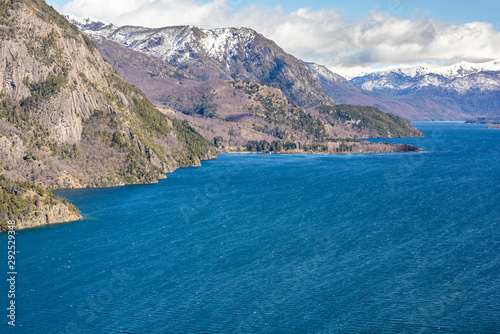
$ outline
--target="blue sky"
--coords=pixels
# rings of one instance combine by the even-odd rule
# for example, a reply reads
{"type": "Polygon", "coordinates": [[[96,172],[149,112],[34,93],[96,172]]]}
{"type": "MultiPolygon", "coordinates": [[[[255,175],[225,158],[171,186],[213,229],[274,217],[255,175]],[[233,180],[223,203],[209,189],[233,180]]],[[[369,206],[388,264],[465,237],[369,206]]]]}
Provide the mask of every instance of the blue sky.
{"type": "Polygon", "coordinates": [[[366,0],[336,1],[314,0],[305,1],[293,0],[285,1],[265,0],[98,0],[48,0],[58,11],[80,16],[89,16],[107,21],[119,26],[126,25],[137,25],[149,27],[159,27],[177,25],[192,25],[206,29],[235,26],[250,27],[274,41],[286,51],[303,60],[319,63],[340,74],[348,76],[363,72],[390,66],[422,64],[435,65],[450,65],[461,61],[482,62],[500,59],[500,0],[457,1],[445,0],[366,0]]]}
{"type": "MultiPolygon", "coordinates": [[[[354,19],[368,14],[370,10],[377,8],[380,10],[387,10],[403,17],[410,17],[415,13],[424,13],[428,16],[437,19],[442,19],[459,23],[465,23],[473,21],[481,21],[490,22],[500,29],[500,0],[479,0],[475,1],[445,0],[404,0],[400,1],[374,0],[329,1],[321,0],[311,0],[307,1],[297,0],[284,1],[268,0],[256,0],[250,2],[258,5],[272,7],[280,5],[286,10],[294,10],[304,7],[310,7],[316,10],[324,8],[338,8],[344,10],[349,18],[354,19]]],[[[231,1],[239,6],[249,2],[240,0],[231,1]]]]}
{"type": "MultiPolygon", "coordinates": [[[[308,7],[317,10],[325,8],[336,8],[345,11],[348,18],[353,19],[366,15],[373,9],[386,10],[403,17],[408,18],[417,13],[422,13],[427,16],[436,19],[441,19],[458,23],[465,23],[475,21],[480,21],[492,23],[496,29],[500,29],[500,0],[452,1],[454,0],[404,0],[400,1],[374,0],[329,1],[325,0],[310,0],[306,1],[300,0],[279,1],[275,0],[255,0],[251,1],[237,0],[227,0],[228,5],[233,6],[237,8],[248,7],[254,4],[263,7],[272,7],[280,6],[286,11],[293,11],[301,8],[308,7]]],[[[55,7],[64,5],[70,0],[50,0],[46,2],[55,7]]],[[[210,1],[199,1],[202,3],[206,3],[210,1]]]]}

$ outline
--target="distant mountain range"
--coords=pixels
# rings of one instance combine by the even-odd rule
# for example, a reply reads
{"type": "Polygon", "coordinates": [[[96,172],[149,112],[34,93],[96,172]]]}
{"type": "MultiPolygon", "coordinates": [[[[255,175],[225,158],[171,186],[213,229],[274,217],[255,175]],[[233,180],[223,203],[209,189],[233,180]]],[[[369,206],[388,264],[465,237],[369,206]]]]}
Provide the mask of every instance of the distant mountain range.
{"type": "Polygon", "coordinates": [[[376,92],[371,92],[358,87],[343,77],[330,71],[324,66],[312,63],[304,63],[319,82],[326,92],[339,103],[344,103],[367,106],[374,106],[386,112],[389,112],[412,121],[447,120],[464,120],[467,116],[442,106],[430,100],[414,98],[398,98],[376,92]]]}
{"type": "Polygon", "coordinates": [[[381,90],[386,89],[404,91],[402,90],[433,88],[439,87],[442,89],[453,90],[464,93],[472,89],[476,89],[480,91],[491,91],[500,90],[500,60],[483,63],[473,64],[474,63],[463,62],[453,65],[434,68],[420,65],[416,66],[395,68],[390,70],[380,71],[356,77],[351,79],[352,83],[368,91],[381,90]]]}
{"type": "Polygon", "coordinates": [[[446,110],[462,114],[465,118],[476,117],[494,117],[500,115],[500,60],[476,64],[462,62],[454,65],[437,68],[431,68],[424,66],[417,66],[397,68],[391,70],[376,72],[352,78],[350,82],[364,91],[377,94],[407,103],[417,108],[423,104],[432,103],[446,110]]]}

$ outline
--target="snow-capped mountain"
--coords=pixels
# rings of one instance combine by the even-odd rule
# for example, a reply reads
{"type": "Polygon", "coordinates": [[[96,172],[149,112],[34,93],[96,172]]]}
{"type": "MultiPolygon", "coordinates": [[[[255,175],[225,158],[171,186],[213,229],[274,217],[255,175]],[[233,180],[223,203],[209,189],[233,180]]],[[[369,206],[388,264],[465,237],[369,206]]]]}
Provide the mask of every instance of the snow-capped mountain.
{"type": "Polygon", "coordinates": [[[374,72],[364,75],[352,78],[350,81],[357,86],[365,90],[371,91],[384,90],[400,90],[417,89],[433,87],[438,87],[441,89],[447,89],[459,92],[464,92],[471,89],[485,90],[487,91],[500,90],[500,80],[499,76],[500,68],[500,60],[497,60],[488,62],[476,64],[467,62],[462,62],[453,65],[435,68],[422,65],[407,67],[402,67],[389,70],[374,72]]]}
{"type": "Polygon", "coordinates": [[[487,71],[500,71],[500,60],[493,60],[493,61],[482,63],[472,63],[464,61],[453,65],[438,67],[430,67],[426,65],[418,65],[406,67],[402,67],[387,71],[374,72],[374,73],[385,74],[392,72],[396,72],[411,77],[418,77],[430,74],[440,75],[449,79],[460,77],[465,77],[469,75],[487,71]]]}
{"type": "Polygon", "coordinates": [[[346,78],[329,70],[326,66],[310,62],[303,62],[304,64],[314,76],[317,80],[321,80],[322,79],[327,80],[331,82],[342,83],[349,86],[353,85],[349,83],[346,78]]]}
{"type": "Polygon", "coordinates": [[[224,62],[228,69],[234,61],[232,57],[238,57],[241,47],[245,51],[258,33],[248,28],[222,28],[210,30],[202,29],[192,26],[175,26],[156,29],[130,26],[118,27],[110,23],[88,17],[81,18],[68,14],[64,14],[67,19],[74,24],[83,32],[92,37],[102,37],[117,42],[134,50],[146,53],[166,61],[176,60],[181,61],[188,59],[193,51],[201,52],[220,62],[224,62]],[[186,46],[189,46],[187,52],[186,51],[186,46]]]}
{"type": "Polygon", "coordinates": [[[428,100],[414,101],[402,99],[398,99],[380,94],[361,89],[350,82],[345,78],[332,72],[324,66],[313,63],[304,63],[328,94],[337,102],[351,104],[367,106],[375,106],[383,110],[413,121],[438,120],[464,120],[467,116],[444,107],[440,106],[433,102],[428,100]]]}
{"type": "Polygon", "coordinates": [[[300,60],[286,53],[272,41],[250,28],[236,28],[202,29],[192,26],[178,26],[159,28],[149,28],[129,26],[117,27],[112,24],[99,20],[90,18],[80,18],[70,15],[64,15],[67,19],[96,42],[101,38],[116,42],[126,47],[155,57],[172,64],[178,64],[182,67],[188,69],[189,73],[200,78],[238,78],[250,81],[261,82],[273,87],[281,89],[286,96],[297,105],[305,108],[328,102],[333,103],[332,99],[326,93],[300,60]]]}
{"type": "Polygon", "coordinates": [[[84,28],[85,30],[91,32],[96,31],[100,32],[97,34],[106,34],[106,32],[110,32],[115,30],[119,28],[110,23],[105,21],[92,18],[88,16],[82,17],[75,16],[70,14],[62,14],[67,20],[75,25],[81,29],[84,28]]]}
{"type": "Polygon", "coordinates": [[[278,45],[250,28],[201,29],[193,26],[179,26],[159,28],[149,28],[129,26],[118,27],[110,23],[87,17],[83,19],[66,14],[66,18],[97,43],[103,40],[115,42],[129,49],[157,58],[173,66],[172,71],[176,68],[200,80],[219,79],[227,80],[236,78],[254,82],[260,82],[272,87],[279,88],[292,103],[305,109],[320,104],[337,102],[364,105],[373,105],[411,120],[458,120],[473,116],[494,116],[500,111],[500,61],[495,61],[481,64],[461,63],[436,69],[425,65],[396,68],[387,71],[375,72],[353,78],[349,81],[318,64],[304,63],[283,51],[278,45]]]}
{"type": "Polygon", "coordinates": [[[376,93],[401,100],[406,99],[414,105],[423,101],[431,101],[440,106],[456,112],[463,113],[473,116],[487,116],[492,117],[500,115],[500,60],[476,64],[463,62],[454,65],[436,68],[432,68],[425,66],[417,66],[397,68],[385,71],[375,72],[353,78],[349,81],[361,89],[369,92],[376,93]]]}

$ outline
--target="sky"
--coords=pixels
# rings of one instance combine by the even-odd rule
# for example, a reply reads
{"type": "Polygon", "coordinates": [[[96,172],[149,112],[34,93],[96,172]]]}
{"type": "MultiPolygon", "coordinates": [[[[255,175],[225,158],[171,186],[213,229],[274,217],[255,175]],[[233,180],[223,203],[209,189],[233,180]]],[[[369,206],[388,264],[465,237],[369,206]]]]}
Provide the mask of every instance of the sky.
{"type": "Polygon", "coordinates": [[[250,27],[274,41],[287,52],[305,61],[319,63],[340,74],[348,77],[378,69],[402,65],[426,64],[430,66],[449,65],[463,61],[476,63],[500,59],[500,0],[455,1],[447,0],[360,0],[340,1],[310,0],[306,1],[296,0],[281,1],[273,0],[82,0],[48,0],[47,3],[62,13],[98,18],[117,25],[137,25],[149,27],[159,27],[177,25],[193,25],[201,28],[238,27],[250,27]]]}

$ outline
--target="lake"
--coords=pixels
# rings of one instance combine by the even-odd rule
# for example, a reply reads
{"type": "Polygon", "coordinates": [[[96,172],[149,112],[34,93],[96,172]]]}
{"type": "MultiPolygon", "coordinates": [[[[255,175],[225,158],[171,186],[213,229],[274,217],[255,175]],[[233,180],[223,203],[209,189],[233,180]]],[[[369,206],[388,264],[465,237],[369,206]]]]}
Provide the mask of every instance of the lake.
{"type": "MultiPolygon", "coordinates": [[[[16,333],[425,333],[500,333],[500,130],[485,129],[485,125],[454,123],[414,123],[426,137],[386,140],[417,145],[422,153],[323,155],[223,154],[216,160],[203,162],[201,168],[178,169],[156,185],[133,185],[113,188],[58,191],[80,208],[85,220],[19,231],[16,240],[17,251],[16,333]]],[[[0,332],[15,332],[7,326],[8,287],[5,278],[0,285],[4,312],[0,332]]],[[[0,264],[7,273],[7,236],[0,236],[0,264]]]]}

